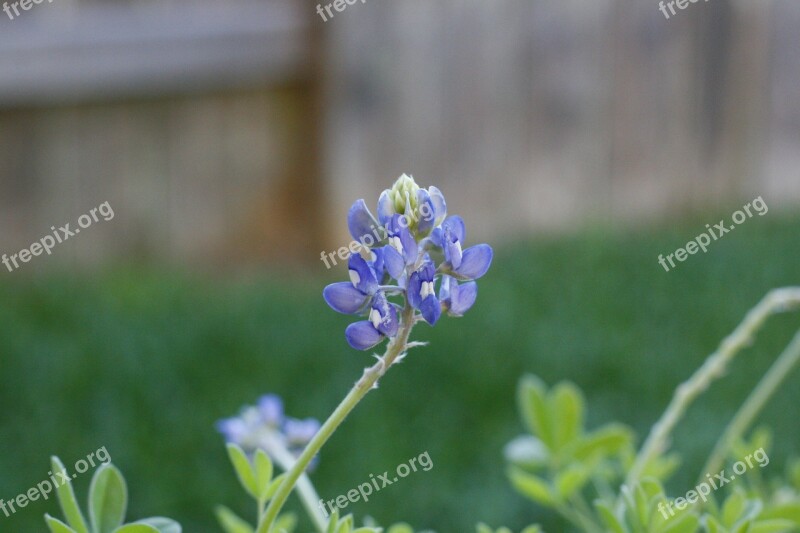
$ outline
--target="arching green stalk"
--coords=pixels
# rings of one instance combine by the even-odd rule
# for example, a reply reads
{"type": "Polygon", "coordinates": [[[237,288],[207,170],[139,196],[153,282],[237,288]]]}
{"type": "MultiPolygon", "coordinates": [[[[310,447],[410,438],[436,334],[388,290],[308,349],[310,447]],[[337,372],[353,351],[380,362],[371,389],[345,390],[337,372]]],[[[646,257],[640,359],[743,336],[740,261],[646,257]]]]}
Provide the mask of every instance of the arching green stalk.
{"type": "Polygon", "coordinates": [[[730,448],[751,426],[755,418],[761,411],[768,401],[780,387],[800,360],[800,330],[795,336],[792,341],[773,364],[742,405],[717,442],[703,469],[701,470],[700,481],[704,480],[704,472],[715,472],[721,467],[730,448]]]}
{"type": "Polygon", "coordinates": [[[414,309],[406,302],[398,334],[390,342],[383,357],[371,367],[365,370],[362,376],[347,395],[322,426],[292,467],[274,495],[259,523],[256,533],[269,533],[280,511],[298,479],[313,458],[350,413],[369,391],[375,388],[377,382],[409,347],[408,339],[414,324],[414,309]]]}

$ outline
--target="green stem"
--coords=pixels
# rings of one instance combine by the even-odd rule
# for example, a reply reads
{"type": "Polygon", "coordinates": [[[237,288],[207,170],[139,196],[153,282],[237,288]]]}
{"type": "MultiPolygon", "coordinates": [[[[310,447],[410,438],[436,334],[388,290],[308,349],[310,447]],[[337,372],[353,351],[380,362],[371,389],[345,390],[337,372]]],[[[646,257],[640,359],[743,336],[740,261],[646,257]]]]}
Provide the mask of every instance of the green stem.
{"type": "MultiPolygon", "coordinates": [[[[297,492],[300,499],[315,527],[318,532],[323,533],[327,527],[327,521],[318,505],[319,497],[312,483],[306,474],[302,473],[297,481],[297,492]]],[[[294,457],[288,449],[280,442],[276,440],[271,440],[268,444],[268,453],[283,470],[289,472],[294,465],[296,461],[294,457]]],[[[264,513],[266,502],[259,502],[259,506],[258,517],[260,518],[264,513]]]]}
{"type": "Polygon", "coordinates": [[[774,314],[790,310],[800,305],[800,287],[789,287],[770,291],[757,306],[750,310],[740,325],[727,337],[722,342],[719,348],[707,358],[703,365],[685,382],[678,386],[667,409],[659,420],[653,427],[647,439],[643,445],[624,483],[629,487],[635,486],[641,478],[644,470],[653,459],[666,451],[671,432],[695,399],[707,389],[712,382],[723,376],[728,365],[735,355],[752,342],[756,334],[768,317],[774,314]]]}
{"type": "MultiPolygon", "coordinates": [[[[798,332],[792,341],[773,364],[744,402],[717,442],[714,449],[701,472],[716,472],[722,465],[726,455],[735,441],[741,437],[750,428],[752,423],[771,397],[780,387],[793,369],[800,361],[800,332],[798,332]]],[[[700,480],[704,480],[702,474],[700,480]]]]}
{"type": "Polygon", "coordinates": [[[365,370],[363,375],[339,405],[325,422],[292,467],[274,495],[261,519],[256,533],[269,533],[281,509],[298,479],[313,458],[336,430],[348,415],[369,391],[375,388],[377,382],[406,350],[410,332],[414,324],[414,310],[407,302],[402,314],[400,329],[397,335],[390,342],[383,357],[373,366],[365,370]]]}

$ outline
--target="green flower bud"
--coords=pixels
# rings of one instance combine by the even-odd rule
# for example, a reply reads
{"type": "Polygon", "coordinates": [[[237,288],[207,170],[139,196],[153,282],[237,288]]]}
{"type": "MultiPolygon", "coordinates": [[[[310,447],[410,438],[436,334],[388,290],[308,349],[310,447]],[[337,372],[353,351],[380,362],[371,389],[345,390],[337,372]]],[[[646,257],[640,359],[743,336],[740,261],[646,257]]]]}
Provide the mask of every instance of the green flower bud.
{"type": "Polygon", "coordinates": [[[395,212],[399,214],[407,214],[407,206],[412,214],[418,208],[417,192],[420,188],[412,177],[403,174],[396,181],[390,190],[390,198],[394,207],[395,212]]]}

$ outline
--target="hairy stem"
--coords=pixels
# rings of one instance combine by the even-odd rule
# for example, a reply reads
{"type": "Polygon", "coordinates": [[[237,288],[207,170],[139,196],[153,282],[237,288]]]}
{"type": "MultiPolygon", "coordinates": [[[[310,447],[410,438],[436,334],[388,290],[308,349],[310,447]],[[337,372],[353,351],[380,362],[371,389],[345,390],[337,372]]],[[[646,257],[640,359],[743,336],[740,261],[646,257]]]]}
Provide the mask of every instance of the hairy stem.
{"type": "MultiPolygon", "coordinates": [[[[798,332],[787,347],[776,360],[747,398],[737,413],[728,425],[720,438],[701,472],[716,472],[722,465],[726,455],[736,440],[742,437],[745,432],[750,428],[753,421],[773,395],[780,387],[800,360],[800,332],[798,332]]],[[[703,480],[702,473],[699,480],[703,480]]]]}
{"type": "Polygon", "coordinates": [[[627,476],[625,483],[628,487],[633,487],[640,479],[644,470],[653,459],[666,451],[669,445],[669,438],[671,433],[695,399],[707,389],[711,383],[724,375],[728,365],[735,355],[752,342],[756,334],[769,316],[796,308],[800,305],[800,287],[789,287],[774,290],[768,293],[757,306],[750,310],[740,325],[727,337],[722,342],[718,349],[708,357],[702,366],[685,382],[678,386],[667,409],[652,429],[627,476]]]}
{"type": "Polygon", "coordinates": [[[391,340],[384,355],[377,363],[365,370],[362,376],[339,405],[321,427],[292,467],[274,495],[259,523],[256,533],[269,533],[281,509],[298,479],[305,470],[312,459],[319,451],[348,415],[371,389],[375,387],[377,382],[406,350],[409,336],[414,324],[414,310],[407,302],[402,314],[400,329],[396,337],[391,340]]]}

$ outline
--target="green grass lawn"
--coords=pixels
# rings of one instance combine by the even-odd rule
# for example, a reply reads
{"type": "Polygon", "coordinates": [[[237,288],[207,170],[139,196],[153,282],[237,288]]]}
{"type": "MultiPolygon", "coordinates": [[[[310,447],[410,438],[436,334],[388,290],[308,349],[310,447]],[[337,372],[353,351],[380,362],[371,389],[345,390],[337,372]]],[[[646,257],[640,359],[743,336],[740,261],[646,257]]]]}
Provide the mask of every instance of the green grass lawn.
{"type": "MultiPolygon", "coordinates": [[[[435,466],[428,472],[420,471],[348,508],[360,517],[369,514],[385,525],[400,520],[446,533],[466,533],[479,520],[515,528],[537,521],[561,532],[560,522],[514,493],[505,479],[502,445],[522,431],[513,402],[516,383],[524,372],[534,372],[550,383],[569,378],[586,391],[590,428],[615,418],[634,427],[642,437],[665,406],[675,386],[687,377],[770,288],[800,283],[800,219],[771,212],[748,222],[668,273],[657,264],[658,253],[670,253],[700,232],[707,220],[695,220],[667,230],[628,233],[592,231],[566,238],[498,246],[494,266],[481,282],[478,303],[464,319],[443,319],[435,329],[419,325],[413,336],[431,345],[416,349],[384,378],[378,391],[370,394],[325,448],[313,478],[322,497],[330,499],[427,450],[435,466]]],[[[213,423],[266,392],[282,394],[291,416],[325,418],[372,359],[347,347],[342,332],[349,318],[330,311],[319,296],[331,278],[267,276],[242,281],[125,271],[92,276],[28,279],[18,273],[0,276],[0,497],[8,501],[47,477],[50,454],[58,454],[68,466],[104,445],[129,480],[132,516],[167,515],[180,521],[187,532],[218,530],[211,510],[220,502],[250,518],[254,511],[234,478],[213,423]]],[[[728,375],[691,411],[674,438],[686,461],[672,480],[674,492],[686,492],[718,434],[746,394],[800,325],[800,314],[773,318],[755,345],[740,356],[728,375]]],[[[800,396],[795,375],[761,420],[775,428],[775,444],[766,474],[779,472],[784,458],[798,451],[796,411],[800,396]]],[[[33,502],[9,518],[0,514],[1,531],[44,531],[43,513],[57,513],[53,499],[33,502]]],[[[89,473],[76,480],[79,496],[85,498],[89,473]]],[[[345,279],[344,269],[330,274],[345,279]]]]}

